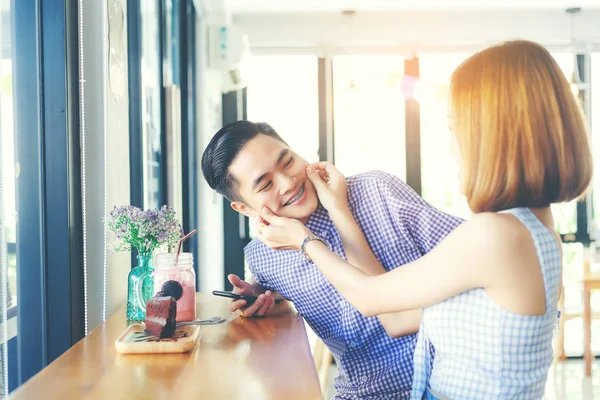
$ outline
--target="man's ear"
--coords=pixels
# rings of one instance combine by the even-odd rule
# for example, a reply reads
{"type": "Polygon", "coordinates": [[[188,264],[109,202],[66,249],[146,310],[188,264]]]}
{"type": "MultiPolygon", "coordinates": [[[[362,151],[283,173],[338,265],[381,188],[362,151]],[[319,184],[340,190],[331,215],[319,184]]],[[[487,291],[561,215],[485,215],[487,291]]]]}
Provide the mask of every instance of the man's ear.
{"type": "Polygon", "coordinates": [[[252,208],[241,202],[235,201],[231,203],[231,207],[236,211],[246,216],[251,218],[256,217],[256,211],[252,208]]]}

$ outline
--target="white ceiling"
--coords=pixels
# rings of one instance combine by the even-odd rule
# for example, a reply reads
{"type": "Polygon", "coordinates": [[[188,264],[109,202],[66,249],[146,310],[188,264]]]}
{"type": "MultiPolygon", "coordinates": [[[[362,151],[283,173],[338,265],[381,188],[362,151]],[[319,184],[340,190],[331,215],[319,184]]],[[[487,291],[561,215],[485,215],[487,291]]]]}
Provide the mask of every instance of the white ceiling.
{"type": "Polygon", "coordinates": [[[479,9],[564,9],[575,6],[585,8],[600,8],[600,0],[220,0],[227,2],[232,13],[237,14],[260,13],[287,13],[338,12],[343,10],[352,9],[360,11],[393,11],[440,10],[479,9]]]}

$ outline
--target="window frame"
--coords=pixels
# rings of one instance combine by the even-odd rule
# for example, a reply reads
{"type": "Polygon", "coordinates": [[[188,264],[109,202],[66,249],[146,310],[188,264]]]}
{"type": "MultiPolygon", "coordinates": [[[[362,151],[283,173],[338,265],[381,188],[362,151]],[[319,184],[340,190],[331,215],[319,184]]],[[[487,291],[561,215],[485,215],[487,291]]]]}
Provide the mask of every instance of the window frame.
{"type": "Polygon", "coordinates": [[[15,162],[17,166],[16,188],[18,219],[15,252],[17,256],[17,287],[18,299],[16,309],[18,335],[7,343],[9,356],[9,391],[14,390],[67,350],[83,336],[84,315],[83,304],[83,258],[81,240],[83,233],[81,221],[81,163],[79,151],[79,85],[77,17],[78,4],[76,0],[21,0],[12,2],[13,93],[15,124],[15,162]]]}

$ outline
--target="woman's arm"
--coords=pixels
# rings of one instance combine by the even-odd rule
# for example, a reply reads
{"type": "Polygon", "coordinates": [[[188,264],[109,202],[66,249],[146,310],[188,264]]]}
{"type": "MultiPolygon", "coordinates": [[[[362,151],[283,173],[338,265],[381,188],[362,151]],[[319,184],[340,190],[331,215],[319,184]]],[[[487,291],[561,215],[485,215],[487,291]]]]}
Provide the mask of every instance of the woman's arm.
{"type": "MultiPolygon", "coordinates": [[[[333,210],[329,214],[337,229],[340,235],[345,252],[349,263],[358,267],[367,275],[374,276],[385,274],[387,272],[373,253],[369,246],[363,233],[356,222],[350,210],[346,208],[339,210],[333,210]]],[[[420,325],[422,313],[421,309],[410,310],[390,313],[379,314],[377,317],[390,337],[398,337],[416,333],[420,325]]]]}
{"type": "Polygon", "coordinates": [[[428,254],[413,262],[381,275],[373,276],[346,262],[318,241],[311,241],[306,246],[306,251],[323,274],[342,295],[364,315],[370,316],[386,313],[423,308],[435,304],[472,288],[488,286],[493,280],[497,265],[505,258],[504,252],[514,246],[510,239],[498,231],[490,228],[490,216],[480,215],[461,225],[428,254]]]}

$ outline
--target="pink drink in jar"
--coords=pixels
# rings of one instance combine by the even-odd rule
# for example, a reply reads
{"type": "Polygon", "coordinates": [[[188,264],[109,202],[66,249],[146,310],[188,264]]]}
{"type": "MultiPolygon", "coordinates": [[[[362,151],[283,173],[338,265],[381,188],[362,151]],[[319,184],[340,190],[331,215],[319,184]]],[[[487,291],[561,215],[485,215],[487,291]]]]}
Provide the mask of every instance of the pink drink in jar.
{"type": "Polygon", "coordinates": [[[177,309],[176,321],[180,322],[194,320],[196,316],[195,285],[196,281],[195,272],[193,268],[193,255],[190,253],[180,253],[178,257],[176,253],[166,253],[155,256],[155,269],[153,274],[154,282],[154,293],[162,292],[167,296],[171,296],[176,299],[177,309]]]}

